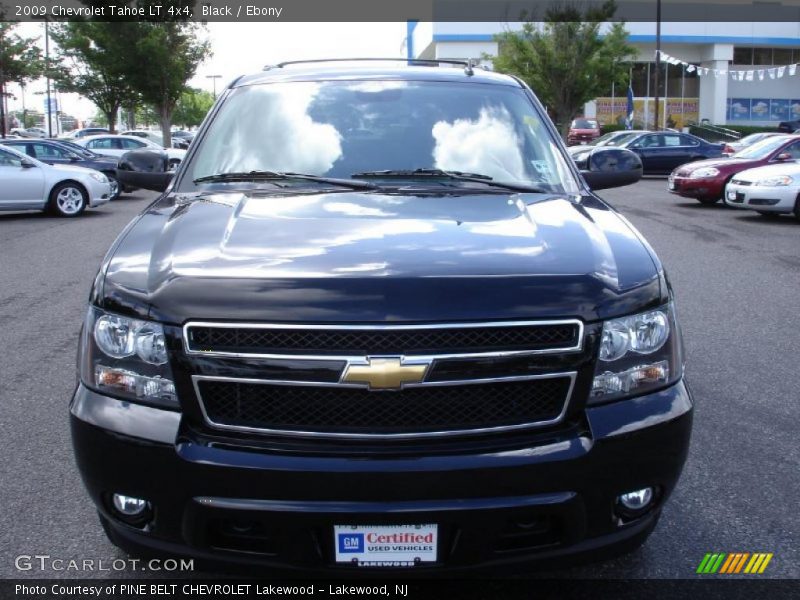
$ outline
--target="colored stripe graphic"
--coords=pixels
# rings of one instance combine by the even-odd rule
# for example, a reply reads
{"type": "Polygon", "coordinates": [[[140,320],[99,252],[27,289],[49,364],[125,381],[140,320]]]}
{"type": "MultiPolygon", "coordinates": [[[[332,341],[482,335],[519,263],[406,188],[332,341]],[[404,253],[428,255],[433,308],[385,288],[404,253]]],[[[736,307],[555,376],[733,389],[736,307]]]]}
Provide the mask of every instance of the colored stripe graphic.
{"type": "Polygon", "coordinates": [[[774,555],[773,553],[706,553],[701,562],[697,568],[696,573],[701,574],[737,574],[743,572],[747,574],[759,574],[763,573],[774,555]]]}

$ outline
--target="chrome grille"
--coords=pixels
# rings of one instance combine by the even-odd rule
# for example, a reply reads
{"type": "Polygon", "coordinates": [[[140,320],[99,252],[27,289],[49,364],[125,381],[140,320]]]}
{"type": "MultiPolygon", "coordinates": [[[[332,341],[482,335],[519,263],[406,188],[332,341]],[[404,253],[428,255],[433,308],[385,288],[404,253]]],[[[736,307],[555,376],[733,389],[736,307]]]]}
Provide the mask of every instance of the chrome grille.
{"type": "Polygon", "coordinates": [[[344,326],[328,325],[264,325],[213,323],[190,323],[184,328],[187,352],[207,355],[260,356],[286,355],[341,356],[469,354],[499,352],[548,352],[576,350],[580,348],[582,328],[578,320],[545,322],[496,322],[485,324],[344,326]]]}
{"type": "Polygon", "coordinates": [[[239,430],[252,430],[263,432],[341,437],[417,437],[429,435],[488,432],[494,430],[555,423],[562,417],[574,380],[574,373],[553,376],[533,376],[504,380],[473,382],[469,385],[459,382],[431,385],[423,384],[398,391],[372,392],[364,388],[330,385],[291,385],[217,378],[196,378],[195,384],[207,421],[217,427],[239,430]]]}

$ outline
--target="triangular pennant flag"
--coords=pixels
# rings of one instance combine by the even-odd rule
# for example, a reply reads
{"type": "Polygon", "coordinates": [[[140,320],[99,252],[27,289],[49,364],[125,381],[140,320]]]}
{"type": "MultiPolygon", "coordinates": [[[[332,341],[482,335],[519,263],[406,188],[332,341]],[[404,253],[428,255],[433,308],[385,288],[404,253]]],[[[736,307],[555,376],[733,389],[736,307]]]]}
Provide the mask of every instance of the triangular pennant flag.
{"type": "Polygon", "coordinates": [[[695,71],[696,67],[693,65],[689,65],[686,69],[686,71],[690,73],[695,71]]]}
{"type": "Polygon", "coordinates": [[[781,66],[777,68],[777,76],[778,78],[782,78],[784,75],[786,68],[785,66],[781,66]]]}
{"type": "Polygon", "coordinates": [[[776,70],[775,68],[771,68],[767,70],[767,71],[769,75],[770,79],[775,79],[776,75],[776,70]]]}
{"type": "Polygon", "coordinates": [[[765,72],[763,69],[759,69],[757,72],[759,81],[760,80],[763,81],[765,76],[765,72]]]}
{"type": "Polygon", "coordinates": [[[796,71],[797,64],[791,64],[793,65],[789,65],[789,74],[790,76],[794,76],[796,71]]]}
{"type": "Polygon", "coordinates": [[[748,81],[753,81],[754,71],[752,70],[748,70],[747,72],[746,70],[745,80],[748,81]]]}

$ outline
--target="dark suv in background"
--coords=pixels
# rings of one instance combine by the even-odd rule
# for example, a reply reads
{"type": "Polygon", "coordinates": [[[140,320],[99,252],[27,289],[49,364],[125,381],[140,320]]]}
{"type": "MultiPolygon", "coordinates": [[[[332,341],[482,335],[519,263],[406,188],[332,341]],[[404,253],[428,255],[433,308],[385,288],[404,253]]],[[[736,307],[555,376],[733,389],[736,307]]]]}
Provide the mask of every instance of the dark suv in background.
{"type": "Polygon", "coordinates": [[[693,401],[683,379],[683,351],[670,282],[652,249],[630,223],[591,191],[638,180],[642,162],[624,148],[596,148],[577,170],[538,99],[520,80],[471,67],[322,61],[282,64],[234,81],[221,95],[176,174],[164,173],[163,157],[119,175],[165,193],[129,224],[111,247],[94,281],[80,341],[80,380],[70,406],[76,460],[109,539],[131,552],[186,555],[215,562],[330,573],[407,568],[417,572],[473,572],[473,568],[597,559],[633,549],[648,537],[679,477],[689,446],[693,401]]]}

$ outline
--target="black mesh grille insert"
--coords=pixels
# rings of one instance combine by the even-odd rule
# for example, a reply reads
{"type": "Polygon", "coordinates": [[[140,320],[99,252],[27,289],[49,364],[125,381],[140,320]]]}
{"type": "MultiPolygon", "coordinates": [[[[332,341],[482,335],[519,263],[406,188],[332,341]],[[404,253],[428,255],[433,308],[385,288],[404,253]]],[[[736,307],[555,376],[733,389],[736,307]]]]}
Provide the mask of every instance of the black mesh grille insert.
{"type": "Polygon", "coordinates": [[[198,381],[203,404],[210,420],[217,424],[265,429],[364,434],[415,433],[505,426],[553,420],[560,414],[566,400],[570,384],[569,376],[521,381],[444,386],[427,386],[380,392],[345,387],[293,386],[216,381],[198,381]]]}
{"type": "Polygon", "coordinates": [[[577,346],[579,329],[576,324],[511,325],[510,326],[367,330],[349,329],[270,329],[239,327],[189,326],[188,331],[189,348],[194,351],[254,354],[318,354],[344,355],[465,353],[516,350],[562,349],[577,346]]]}

